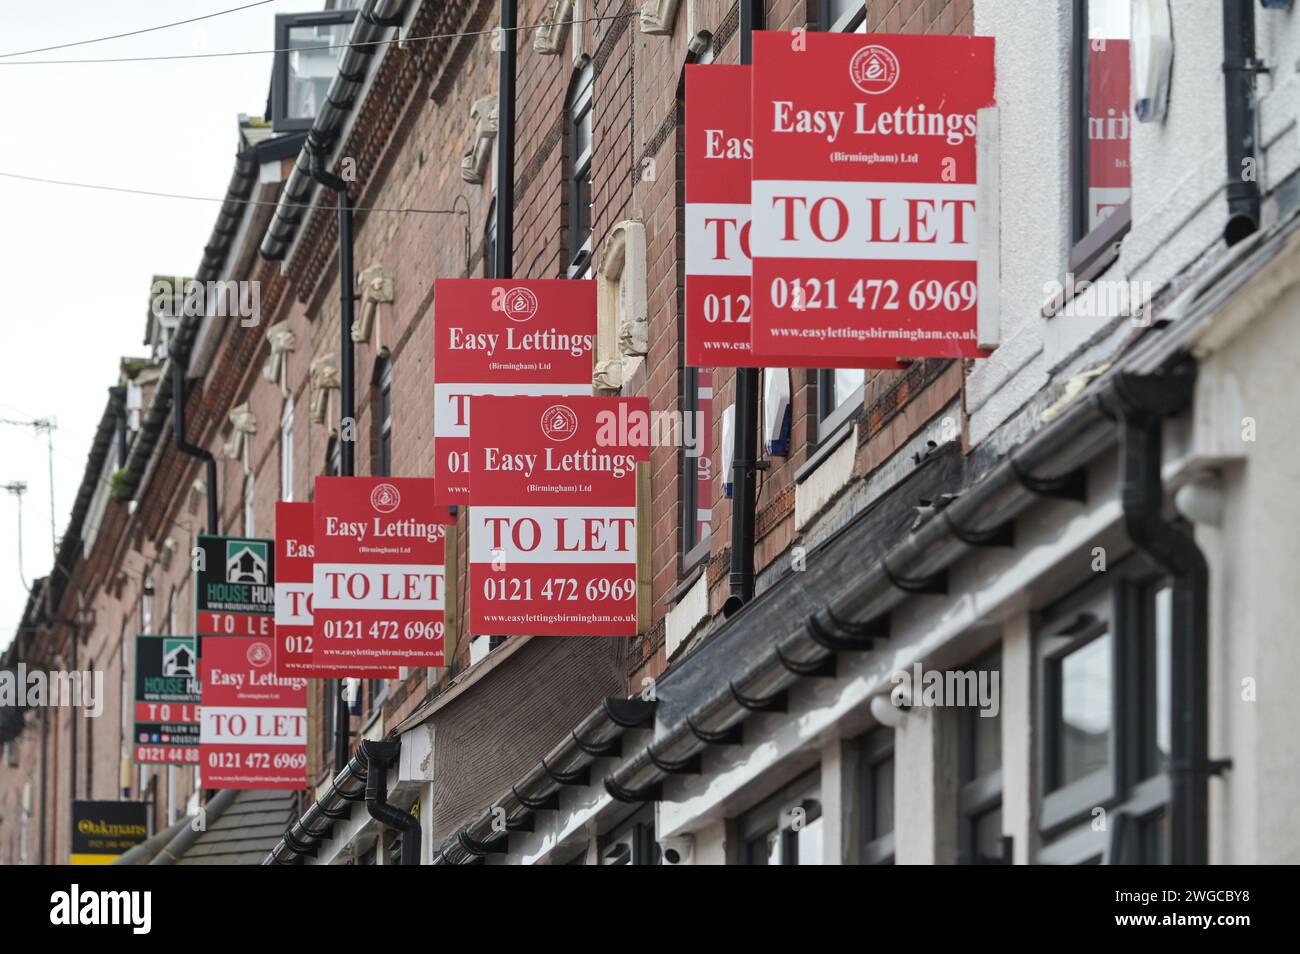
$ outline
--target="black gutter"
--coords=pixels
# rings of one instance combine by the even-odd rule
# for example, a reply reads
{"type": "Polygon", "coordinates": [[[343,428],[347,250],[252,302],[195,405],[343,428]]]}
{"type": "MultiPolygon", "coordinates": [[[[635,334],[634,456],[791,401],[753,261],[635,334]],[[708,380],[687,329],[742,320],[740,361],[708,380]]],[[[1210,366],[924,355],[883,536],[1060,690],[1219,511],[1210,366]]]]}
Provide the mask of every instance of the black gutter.
{"type": "MultiPolygon", "coordinates": [[[[311,176],[323,186],[337,192],[340,302],[340,425],[339,430],[340,476],[351,477],[355,475],[355,352],[351,333],[354,317],[353,224],[354,214],[347,181],[325,170],[322,150],[314,147],[309,139],[306,149],[310,154],[311,176]]],[[[334,757],[334,766],[339,767],[347,764],[350,748],[350,710],[344,695],[345,680],[335,681],[336,703],[334,757]]]]}
{"type": "Polygon", "coordinates": [[[368,773],[366,783],[366,803],[369,815],[385,827],[401,832],[401,865],[416,865],[420,864],[421,826],[419,819],[389,804],[387,800],[387,777],[389,764],[397,758],[400,752],[400,741],[363,741],[359,749],[368,763],[368,773]]]}
{"type": "MultiPolygon", "coordinates": [[[[757,368],[738,368],[736,372],[734,432],[733,439],[730,578],[730,594],[723,607],[724,616],[730,617],[753,598],[755,587],[754,557],[757,501],[759,372],[757,368]]],[[[740,64],[752,64],[753,30],[764,25],[765,10],[763,0],[739,0],[740,64]]]]}
{"type": "Polygon", "coordinates": [[[1136,547],[1154,560],[1172,578],[1171,710],[1171,754],[1170,859],[1173,864],[1208,864],[1208,778],[1213,770],[1208,758],[1208,565],[1190,530],[1164,518],[1162,419],[1191,405],[1195,368],[1188,366],[1161,378],[1118,377],[1110,396],[1120,429],[1123,512],[1127,534],[1136,547]]]}
{"type": "Polygon", "coordinates": [[[365,800],[369,762],[363,751],[359,750],[330,782],[328,787],[293,824],[264,860],[263,864],[297,864],[300,856],[314,854],[316,846],[322,838],[328,837],[336,821],[350,819],[352,802],[365,800]]]}
{"type": "Polygon", "coordinates": [[[211,535],[219,534],[218,480],[216,458],[207,449],[191,443],[186,438],[185,412],[186,408],[185,382],[188,364],[188,353],[182,352],[170,356],[172,368],[171,379],[172,386],[173,436],[177,451],[204,462],[206,473],[207,533],[211,535]]]}
{"type": "Polygon", "coordinates": [[[1229,247],[1257,231],[1260,223],[1259,157],[1258,155],[1255,74],[1266,69],[1256,58],[1254,6],[1253,0],[1223,0],[1223,67],[1225,87],[1225,145],[1227,176],[1228,221],[1224,230],[1224,238],[1229,247]]]}
{"type": "Polygon", "coordinates": [[[506,279],[513,277],[514,154],[515,148],[516,52],[517,13],[515,0],[500,0],[501,49],[499,59],[498,146],[496,176],[496,240],[494,252],[493,273],[495,278],[506,279]]]}
{"type": "Polygon", "coordinates": [[[333,148],[349,115],[357,104],[357,97],[367,77],[375,53],[386,51],[387,46],[380,42],[390,29],[402,22],[407,0],[364,0],[347,39],[349,46],[340,57],[338,70],[326,94],[325,104],[317,114],[305,144],[286,183],[260,248],[262,256],[270,260],[281,260],[286,257],[300,226],[310,211],[317,181],[311,172],[312,154],[333,148]]]}

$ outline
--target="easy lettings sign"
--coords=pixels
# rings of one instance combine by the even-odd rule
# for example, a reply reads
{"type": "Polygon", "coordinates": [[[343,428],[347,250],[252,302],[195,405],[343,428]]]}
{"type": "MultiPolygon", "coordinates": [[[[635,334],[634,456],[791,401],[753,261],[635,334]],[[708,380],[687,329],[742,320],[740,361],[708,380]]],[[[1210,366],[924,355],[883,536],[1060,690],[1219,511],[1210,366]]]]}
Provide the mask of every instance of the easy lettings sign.
{"type": "Polygon", "coordinates": [[[455,522],[448,506],[436,504],[434,481],[426,478],[370,477],[318,477],[315,482],[314,515],[313,623],[315,639],[312,652],[313,665],[345,669],[353,676],[381,677],[397,666],[433,667],[444,666],[445,558],[447,526],[455,522]]]}
{"type": "Polygon", "coordinates": [[[200,746],[200,776],[204,787],[243,789],[306,789],[307,679],[280,676],[275,673],[272,640],[255,637],[207,637],[204,642],[200,746]]]}
{"type": "Polygon", "coordinates": [[[474,397],[471,440],[470,575],[470,626],[473,633],[500,635],[586,635],[631,636],[638,632],[638,464],[649,459],[649,406],[646,398],[518,398],[474,397]]]}
{"type": "MultiPolygon", "coordinates": [[[[751,348],[753,315],[750,194],[753,146],[751,114],[747,106],[751,95],[752,67],[740,65],[687,65],[686,70],[686,306],[685,329],[687,363],[701,368],[764,366],[770,367],[827,366],[826,360],[794,351],[782,354],[771,349],[757,359],[751,348]]],[[[857,360],[856,367],[897,368],[895,360],[877,358],[857,360]]]]}
{"type": "Polygon", "coordinates": [[[469,499],[470,398],[475,395],[549,396],[590,396],[593,352],[597,322],[595,282],[588,280],[538,280],[438,279],[435,283],[435,453],[439,504],[466,504],[469,499]]]}
{"type": "MultiPolygon", "coordinates": [[[[347,668],[319,666],[314,663],[315,632],[313,625],[313,582],[315,555],[314,538],[314,505],[309,502],[282,502],[275,503],[276,526],[275,641],[275,670],[278,675],[312,678],[341,678],[351,675],[347,668]]],[[[379,675],[394,679],[399,674],[395,668],[379,675]]]]}
{"type": "Polygon", "coordinates": [[[976,142],[978,111],[994,103],[994,41],[983,37],[758,32],[754,36],[752,220],[750,246],[753,257],[753,354],[760,365],[767,354],[795,354],[823,366],[851,367],[857,359],[876,357],[977,357],[977,309],[976,142]]]}

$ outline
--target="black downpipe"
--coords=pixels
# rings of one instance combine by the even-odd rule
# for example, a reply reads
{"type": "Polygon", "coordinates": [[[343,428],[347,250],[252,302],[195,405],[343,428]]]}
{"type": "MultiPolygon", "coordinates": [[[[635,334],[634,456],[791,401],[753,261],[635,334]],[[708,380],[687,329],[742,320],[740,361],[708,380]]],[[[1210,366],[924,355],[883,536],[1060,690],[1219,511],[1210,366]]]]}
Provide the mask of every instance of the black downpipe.
{"type": "Polygon", "coordinates": [[[515,127],[516,61],[516,0],[501,0],[500,8],[501,48],[499,63],[498,146],[496,170],[496,236],[495,259],[492,264],[494,277],[504,279],[513,277],[513,203],[515,127]]]}
{"type": "MultiPolygon", "coordinates": [[[[355,477],[355,356],[351,334],[355,302],[353,256],[353,208],[346,181],[324,169],[323,149],[309,141],[311,176],[321,185],[336,192],[338,199],[339,282],[340,286],[340,368],[341,398],[339,438],[340,444],[340,476],[355,477]]],[[[335,684],[336,697],[334,763],[336,771],[341,771],[349,760],[351,727],[349,706],[345,697],[345,680],[337,680],[335,684]]]]}
{"type": "Polygon", "coordinates": [[[1253,0],[1222,0],[1225,95],[1225,119],[1228,219],[1223,236],[1228,246],[1234,245],[1257,231],[1260,223],[1259,158],[1257,154],[1255,74],[1263,70],[1255,55],[1255,25],[1253,0]]]}
{"type": "Polygon", "coordinates": [[[186,438],[185,421],[185,381],[188,371],[188,354],[179,348],[177,353],[172,356],[172,393],[173,433],[175,445],[180,452],[204,462],[206,471],[207,489],[207,533],[213,535],[219,534],[218,485],[216,460],[213,454],[205,448],[190,443],[186,438]]]}
{"type": "Polygon", "coordinates": [[[371,817],[387,828],[401,832],[401,865],[418,865],[421,845],[421,827],[419,819],[387,803],[387,780],[388,766],[399,755],[400,743],[368,740],[362,742],[361,749],[367,762],[367,773],[365,794],[367,809],[371,817]]]}
{"type": "Polygon", "coordinates": [[[1127,534],[1134,544],[1172,578],[1171,701],[1171,863],[1201,865],[1208,863],[1208,777],[1212,770],[1208,756],[1208,566],[1190,531],[1164,517],[1162,418],[1187,406],[1191,399],[1195,368],[1187,364],[1160,376],[1120,376],[1115,383],[1119,415],[1123,513],[1127,534]]]}
{"type": "MultiPolygon", "coordinates": [[[[736,374],[735,405],[735,429],[733,437],[733,498],[731,520],[732,539],[731,543],[730,594],[723,607],[725,616],[730,616],[753,598],[755,583],[754,555],[756,512],[756,492],[759,371],[755,368],[738,368],[736,374]]],[[[753,30],[763,26],[765,12],[763,0],[741,0],[739,8],[740,63],[746,65],[752,64],[753,30]]]]}

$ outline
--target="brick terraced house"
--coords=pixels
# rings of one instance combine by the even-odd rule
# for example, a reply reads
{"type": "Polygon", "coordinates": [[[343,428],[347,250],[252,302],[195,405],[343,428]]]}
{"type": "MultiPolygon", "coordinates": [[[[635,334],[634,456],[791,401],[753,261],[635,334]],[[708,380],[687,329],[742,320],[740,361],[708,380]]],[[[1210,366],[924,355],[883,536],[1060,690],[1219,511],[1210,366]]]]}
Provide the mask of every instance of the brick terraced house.
{"type": "MultiPolygon", "coordinates": [[[[258,288],[257,316],[185,315],[170,324],[149,317],[149,358],[122,362],[57,562],[34,592],[3,663],[103,668],[112,691],[105,718],[84,721],[71,709],[7,710],[0,725],[0,862],[66,861],[72,798],[149,800],[155,837],[134,860],[339,864],[1247,863],[1300,861],[1294,692],[1300,669],[1291,578],[1300,559],[1300,448],[1289,438],[1300,341],[1286,326],[1300,302],[1300,15],[1253,4],[1151,0],[779,0],[743,7],[723,0],[529,0],[518,6],[514,75],[503,95],[500,8],[486,0],[361,0],[284,23],[345,43],[296,114],[294,76],[278,67],[268,117],[242,120],[235,171],[194,279],[258,288]],[[310,500],[315,476],[339,473],[350,449],[357,475],[433,476],[435,278],[593,280],[600,312],[591,383],[596,394],[647,397],[653,410],[703,416],[702,447],[650,448],[650,625],[636,638],[479,635],[451,616],[445,668],[403,670],[399,679],[310,683],[308,791],[300,796],[203,793],[191,768],[131,764],[130,655],[135,633],[183,632],[194,620],[191,550],[201,532],[272,537],[276,501],[310,500]],[[740,63],[748,29],[991,36],[996,40],[996,132],[978,141],[996,268],[988,358],[904,360],[899,370],[763,369],[758,415],[741,413],[737,371],[685,363],[685,66],[740,63]],[[732,474],[736,421],[760,431],[755,508],[734,526],[747,494],[732,474]],[[205,802],[219,809],[207,833],[190,837],[187,816],[205,802]],[[336,175],[355,209],[341,248],[336,175]],[[355,444],[339,420],[347,385],[355,395],[355,444]],[[928,678],[970,690],[964,705],[947,704],[928,678]],[[341,300],[355,281],[355,320],[345,329],[341,300]]],[[[467,514],[460,510],[455,604],[465,606],[467,514]]]]}

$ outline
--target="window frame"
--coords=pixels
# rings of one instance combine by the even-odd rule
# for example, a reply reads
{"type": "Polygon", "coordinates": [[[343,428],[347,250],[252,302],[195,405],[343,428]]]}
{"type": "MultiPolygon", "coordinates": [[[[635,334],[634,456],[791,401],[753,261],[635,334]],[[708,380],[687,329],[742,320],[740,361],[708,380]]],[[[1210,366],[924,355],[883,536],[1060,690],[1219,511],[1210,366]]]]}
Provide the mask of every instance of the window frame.
{"type": "Polygon", "coordinates": [[[829,32],[866,32],[859,31],[859,27],[865,27],[866,13],[866,5],[865,0],[861,0],[856,6],[841,13],[829,24],[823,25],[821,21],[827,13],[832,12],[832,3],[828,0],[816,0],[815,4],[816,8],[815,20],[810,16],[808,24],[809,28],[829,32]]]}
{"type": "MultiPolygon", "coordinates": [[[[1141,554],[1133,554],[1108,570],[1101,579],[1090,582],[1043,615],[1050,623],[1035,630],[1040,682],[1039,829],[1043,844],[1036,854],[1039,863],[1155,863],[1138,843],[1143,825],[1169,812],[1172,791],[1168,764],[1154,766],[1147,757],[1155,728],[1155,674],[1160,661],[1156,638],[1154,605],[1160,590],[1172,586],[1172,581],[1141,554]],[[1048,666],[1092,639],[1086,628],[1061,645],[1050,645],[1051,635],[1043,632],[1098,606],[1105,607],[1111,640],[1111,737],[1109,745],[1109,765],[1061,789],[1048,791],[1059,742],[1055,739],[1053,683],[1048,666]],[[1105,840],[1101,845],[1091,825],[1093,811],[1099,807],[1107,813],[1105,840]]],[[[1165,664],[1172,665],[1172,643],[1165,664]]]]}
{"type": "Polygon", "coordinates": [[[1131,197],[1094,228],[1088,230],[1088,203],[1087,198],[1089,171],[1088,110],[1088,6],[1089,0],[1073,0],[1072,6],[1070,67],[1069,72],[1069,247],[1067,270],[1074,275],[1075,283],[1094,280],[1118,258],[1120,243],[1132,226],[1131,197]]]}
{"type": "Polygon", "coordinates": [[[393,411],[392,392],[394,365],[392,358],[386,352],[377,359],[374,374],[373,416],[374,454],[372,465],[372,476],[392,476],[392,459],[393,411]]]}
{"type": "Polygon", "coordinates": [[[875,789],[875,773],[885,762],[894,762],[894,800],[897,805],[897,764],[895,758],[895,731],[887,727],[881,726],[861,736],[858,741],[858,773],[856,807],[860,814],[858,857],[858,863],[864,865],[891,865],[895,863],[895,828],[881,834],[875,831],[876,806],[875,789]]]}
{"type": "Polygon", "coordinates": [[[652,866],[661,864],[661,853],[655,837],[654,814],[652,806],[647,806],[622,821],[598,839],[597,864],[605,866],[652,866]],[[626,840],[629,848],[628,854],[615,859],[609,857],[610,849],[626,840]]]}
{"type": "Polygon", "coordinates": [[[565,169],[569,259],[566,269],[567,278],[583,278],[590,270],[594,244],[594,224],[591,220],[591,206],[588,202],[585,236],[581,228],[582,216],[581,189],[585,181],[588,198],[591,192],[591,174],[594,152],[594,123],[593,119],[594,65],[587,59],[576,69],[573,88],[566,99],[565,112],[565,129],[568,148],[565,169]],[[589,120],[590,126],[586,151],[576,154],[577,133],[585,119],[589,120]]]}
{"type": "Polygon", "coordinates": [[[817,369],[815,381],[816,424],[814,431],[816,446],[821,446],[832,439],[842,429],[847,432],[850,424],[856,421],[862,410],[865,398],[866,373],[863,369],[863,381],[842,401],[837,403],[834,399],[835,375],[837,371],[855,369],[817,369]]]}
{"type": "Polygon", "coordinates": [[[305,26],[328,26],[353,24],[357,15],[357,8],[349,9],[313,11],[279,14],[275,16],[274,31],[275,41],[269,110],[273,131],[277,133],[310,130],[315,121],[315,116],[307,118],[295,118],[288,115],[290,31],[305,26]]]}
{"type": "MultiPolygon", "coordinates": [[[[814,767],[783,787],[753,808],[744,813],[737,821],[738,849],[738,864],[743,865],[768,865],[767,860],[757,860],[756,846],[770,835],[777,834],[781,841],[780,865],[799,865],[798,830],[793,828],[791,814],[795,808],[803,808],[805,812],[805,825],[818,821],[823,817],[820,789],[820,767],[814,767]]],[[[819,857],[813,864],[822,864],[819,857]]]]}
{"type": "Polygon", "coordinates": [[[483,279],[497,279],[496,270],[497,238],[497,200],[494,192],[489,205],[483,233],[483,279]]]}
{"type": "MultiPolygon", "coordinates": [[[[1010,864],[1009,839],[1003,831],[1002,838],[1003,855],[1001,859],[989,859],[977,855],[976,831],[979,820],[990,812],[1003,808],[1003,770],[1001,756],[997,770],[978,776],[974,774],[979,720],[984,718],[977,706],[968,705],[959,711],[958,798],[959,824],[959,864],[1010,864]]],[[[1002,671],[1001,645],[964,668],[969,671],[1002,671]]]]}

